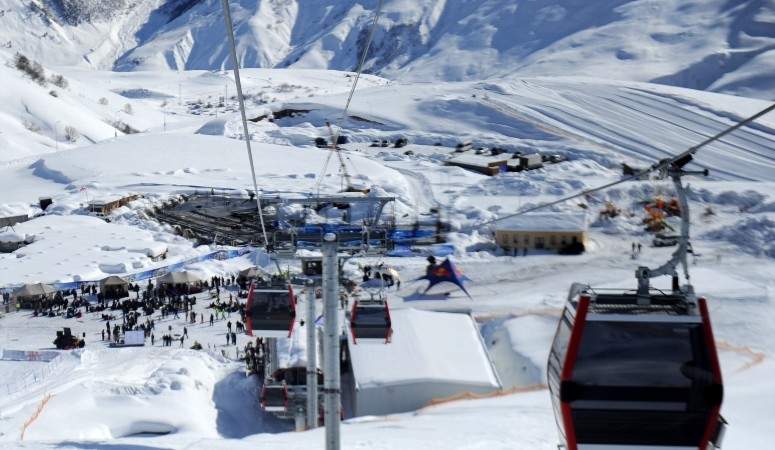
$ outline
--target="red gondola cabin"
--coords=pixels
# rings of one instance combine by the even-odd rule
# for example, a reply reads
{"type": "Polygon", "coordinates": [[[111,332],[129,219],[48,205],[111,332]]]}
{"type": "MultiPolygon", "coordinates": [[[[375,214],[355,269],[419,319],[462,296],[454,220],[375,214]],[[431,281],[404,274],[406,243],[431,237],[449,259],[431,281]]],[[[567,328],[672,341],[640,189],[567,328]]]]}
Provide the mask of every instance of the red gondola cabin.
{"type": "Polygon", "coordinates": [[[276,279],[271,283],[255,283],[251,286],[246,307],[247,311],[247,326],[249,335],[269,338],[290,337],[295,323],[295,300],[291,285],[283,279],[276,279]]]}
{"type": "Polygon", "coordinates": [[[726,422],[720,415],[723,392],[721,373],[705,299],[696,297],[691,290],[669,294],[654,291],[648,299],[633,293],[600,293],[580,284],[573,285],[557,329],[548,362],[548,381],[562,442],[568,450],[603,449],[639,449],[704,450],[720,447],[726,422]]]}

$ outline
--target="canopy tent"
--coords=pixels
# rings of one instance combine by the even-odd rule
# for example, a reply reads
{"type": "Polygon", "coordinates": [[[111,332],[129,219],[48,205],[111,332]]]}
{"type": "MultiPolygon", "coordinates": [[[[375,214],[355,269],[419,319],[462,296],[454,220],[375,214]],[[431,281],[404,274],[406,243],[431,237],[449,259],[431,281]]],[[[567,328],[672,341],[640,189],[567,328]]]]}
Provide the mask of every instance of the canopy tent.
{"type": "Polygon", "coordinates": [[[188,271],[182,271],[178,272],[170,272],[158,278],[158,283],[177,284],[186,284],[201,281],[199,277],[193,273],[188,271]]]}
{"type": "Polygon", "coordinates": [[[129,296],[129,289],[128,287],[129,283],[125,280],[117,276],[110,276],[100,281],[100,291],[106,299],[117,299],[129,296]]]}
{"type": "Polygon", "coordinates": [[[455,284],[470,298],[470,294],[468,293],[463,284],[464,281],[472,281],[468,277],[464,275],[460,269],[458,269],[447,257],[441,264],[435,265],[435,259],[428,258],[430,263],[427,269],[426,275],[419,278],[415,281],[424,279],[430,282],[428,286],[423,293],[424,294],[432,287],[437,284],[443,282],[450,282],[455,284]]]}
{"type": "Polygon", "coordinates": [[[254,267],[249,267],[249,268],[242,270],[238,273],[237,280],[241,281],[242,280],[246,280],[260,278],[261,276],[258,270],[254,267]]]}
{"type": "Polygon", "coordinates": [[[12,298],[25,297],[32,297],[52,294],[57,291],[51,286],[46,284],[40,283],[36,283],[34,284],[26,284],[21,287],[12,293],[12,298]]]}
{"type": "Polygon", "coordinates": [[[397,282],[400,281],[400,275],[398,271],[394,268],[390,267],[387,270],[388,275],[390,275],[393,279],[393,280],[397,282]]]}

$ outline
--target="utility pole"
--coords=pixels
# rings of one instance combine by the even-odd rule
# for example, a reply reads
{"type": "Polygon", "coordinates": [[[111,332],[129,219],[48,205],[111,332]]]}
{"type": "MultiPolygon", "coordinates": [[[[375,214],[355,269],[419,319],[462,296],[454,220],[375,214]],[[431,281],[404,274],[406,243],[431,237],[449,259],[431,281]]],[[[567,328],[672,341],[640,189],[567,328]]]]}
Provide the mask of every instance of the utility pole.
{"type": "Polygon", "coordinates": [[[340,342],[337,289],[338,285],[337,236],[333,233],[325,233],[321,247],[323,255],[323,289],[324,311],[324,364],[325,370],[323,391],[324,395],[326,450],[340,450],[341,383],[340,378],[340,342]]]}
{"type": "Polygon", "coordinates": [[[121,110],[118,110],[114,112],[114,141],[118,140],[117,139],[117,135],[118,125],[119,125],[117,115],[120,111],[121,110]]]}
{"type": "Polygon", "coordinates": [[[308,280],[306,284],[306,290],[307,311],[306,315],[307,335],[307,412],[307,429],[312,429],[317,427],[318,417],[318,405],[317,354],[317,347],[315,317],[315,289],[313,280],[308,280]]]}
{"type": "Polygon", "coordinates": [[[56,121],[55,126],[55,149],[57,153],[58,151],[58,124],[62,122],[60,121],[56,121]]]}

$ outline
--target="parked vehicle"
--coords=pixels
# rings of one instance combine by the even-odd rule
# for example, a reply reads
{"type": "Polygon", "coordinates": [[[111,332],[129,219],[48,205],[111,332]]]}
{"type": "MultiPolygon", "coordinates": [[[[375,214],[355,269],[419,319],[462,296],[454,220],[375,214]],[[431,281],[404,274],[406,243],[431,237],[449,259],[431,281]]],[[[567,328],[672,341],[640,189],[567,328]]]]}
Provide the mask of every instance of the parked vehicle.
{"type": "Polygon", "coordinates": [[[61,331],[57,331],[55,340],[53,342],[57,349],[63,349],[65,350],[77,348],[82,348],[86,345],[84,339],[80,339],[71,333],[71,328],[66,327],[61,331]]]}
{"type": "Polygon", "coordinates": [[[575,242],[559,249],[557,254],[564,255],[577,255],[581,254],[585,251],[585,247],[583,243],[579,242],[575,242]]]}
{"type": "Polygon", "coordinates": [[[542,156],[536,153],[537,154],[524,155],[519,157],[520,165],[523,170],[528,170],[537,169],[543,167],[543,163],[542,156]]]}
{"type": "Polygon", "coordinates": [[[672,246],[677,245],[679,236],[675,235],[670,235],[658,234],[653,238],[652,243],[655,247],[659,247],[672,246]]]}

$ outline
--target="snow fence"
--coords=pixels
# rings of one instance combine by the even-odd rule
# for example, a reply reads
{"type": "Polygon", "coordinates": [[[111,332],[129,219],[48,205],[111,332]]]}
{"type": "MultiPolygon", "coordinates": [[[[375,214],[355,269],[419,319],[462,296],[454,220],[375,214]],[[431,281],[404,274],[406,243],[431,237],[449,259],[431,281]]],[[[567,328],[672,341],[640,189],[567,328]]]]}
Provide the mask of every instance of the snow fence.
{"type": "Polygon", "coordinates": [[[52,351],[24,351],[3,349],[2,356],[2,361],[40,361],[48,363],[21,378],[0,386],[0,396],[7,396],[25,389],[29,386],[37,383],[41,381],[60,365],[62,358],[60,352],[52,351]]]}

